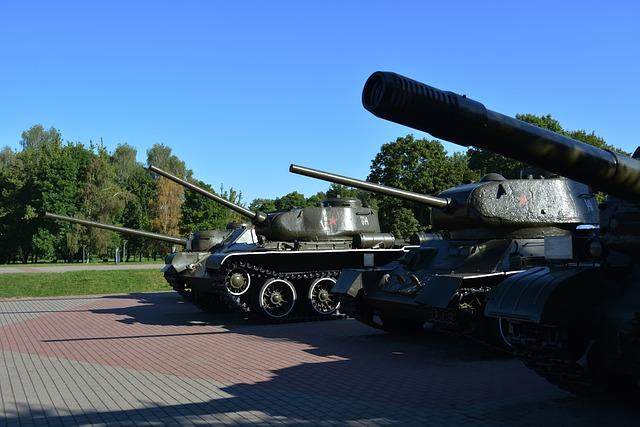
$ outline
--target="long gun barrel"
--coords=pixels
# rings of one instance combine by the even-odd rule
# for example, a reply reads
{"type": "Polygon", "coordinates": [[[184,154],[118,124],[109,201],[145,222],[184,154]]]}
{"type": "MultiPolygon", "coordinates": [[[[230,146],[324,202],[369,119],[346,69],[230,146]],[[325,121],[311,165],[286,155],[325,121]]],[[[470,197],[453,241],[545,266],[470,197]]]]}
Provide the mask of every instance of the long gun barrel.
{"type": "Polygon", "coordinates": [[[89,227],[93,227],[105,229],[120,233],[153,239],[183,246],[187,246],[189,240],[185,238],[179,238],[160,234],[146,231],[138,230],[101,223],[52,213],[46,212],[44,216],[48,218],[65,221],[78,224],[89,227]]]}
{"type": "Polygon", "coordinates": [[[207,198],[217,202],[241,215],[250,219],[254,223],[260,224],[266,221],[267,217],[265,213],[259,211],[255,212],[233,203],[221,197],[176,176],[157,167],[150,164],[149,170],[170,180],[176,183],[192,190],[202,195],[207,198]]]}
{"type": "Polygon", "coordinates": [[[363,89],[362,100],[364,107],[376,116],[426,132],[436,137],[465,146],[475,146],[537,166],[589,185],[598,190],[626,199],[640,200],[640,161],[629,157],[596,147],[487,109],[484,105],[465,96],[435,88],[392,72],[375,72],[368,79],[363,89]]]}
{"type": "Polygon", "coordinates": [[[421,194],[391,187],[351,178],[319,170],[293,164],[291,164],[289,170],[290,172],[322,180],[389,196],[415,202],[442,209],[447,207],[451,203],[450,199],[421,194]]]}

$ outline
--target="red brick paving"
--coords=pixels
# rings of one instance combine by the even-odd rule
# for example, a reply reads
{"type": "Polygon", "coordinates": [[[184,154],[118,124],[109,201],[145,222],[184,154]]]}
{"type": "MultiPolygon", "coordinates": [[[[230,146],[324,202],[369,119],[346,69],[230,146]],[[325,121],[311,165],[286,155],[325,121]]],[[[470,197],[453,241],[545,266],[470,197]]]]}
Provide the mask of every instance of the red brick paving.
{"type": "MultiPolygon", "coordinates": [[[[8,421],[25,424],[30,418],[79,424],[93,422],[111,424],[103,420],[121,417],[120,423],[161,421],[182,424],[192,422],[255,424],[301,423],[354,424],[423,424],[534,425],[562,425],[570,420],[584,424],[613,417],[619,426],[640,415],[634,408],[591,405],[562,392],[524,368],[520,363],[467,342],[435,336],[392,337],[351,320],[280,325],[252,325],[232,315],[213,315],[200,312],[171,292],[95,298],[78,302],[72,306],[47,310],[45,299],[0,304],[0,316],[6,319],[0,329],[0,351],[4,353],[5,375],[12,388],[3,387],[2,396],[8,421]],[[26,407],[20,413],[18,402],[26,407]],[[129,396],[122,402],[118,395],[129,396]],[[62,384],[63,394],[55,384],[62,384]]],[[[3,370],[0,365],[0,388],[3,370]]]]}

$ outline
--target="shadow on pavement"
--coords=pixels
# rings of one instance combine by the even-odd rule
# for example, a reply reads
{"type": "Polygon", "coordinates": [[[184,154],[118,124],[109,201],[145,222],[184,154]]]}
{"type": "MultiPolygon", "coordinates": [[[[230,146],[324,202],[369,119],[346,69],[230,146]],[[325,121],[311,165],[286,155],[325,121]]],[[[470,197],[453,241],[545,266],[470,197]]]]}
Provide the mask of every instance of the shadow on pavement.
{"type": "MultiPolygon", "coordinates": [[[[143,303],[132,307],[93,310],[98,314],[115,314],[125,316],[120,322],[159,325],[184,325],[196,320],[201,325],[222,325],[229,332],[308,344],[308,353],[328,358],[322,362],[305,363],[274,370],[269,380],[211,387],[211,395],[226,396],[203,401],[170,404],[158,402],[136,409],[87,410],[63,416],[48,410],[19,409],[19,414],[7,414],[3,425],[18,425],[27,421],[35,423],[40,419],[63,425],[104,423],[124,425],[206,423],[210,424],[259,425],[281,424],[286,425],[344,425],[349,423],[364,425],[403,425],[558,426],[571,425],[591,426],[614,423],[618,426],[637,425],[640,418],[640,409],[609,401],[581,400],[559,390],[522,367],[519,362],[467,341],[430,334],[422,336],[390,336],[350,320],[320,322],[312,324],[256,325],[234,315],[202,313],[175,294],[160,293],[156,294],[134,294],[107,298],[134,298],[143,303]]],[[[177,402],[184,396],[175,396],[177,402]]]]}

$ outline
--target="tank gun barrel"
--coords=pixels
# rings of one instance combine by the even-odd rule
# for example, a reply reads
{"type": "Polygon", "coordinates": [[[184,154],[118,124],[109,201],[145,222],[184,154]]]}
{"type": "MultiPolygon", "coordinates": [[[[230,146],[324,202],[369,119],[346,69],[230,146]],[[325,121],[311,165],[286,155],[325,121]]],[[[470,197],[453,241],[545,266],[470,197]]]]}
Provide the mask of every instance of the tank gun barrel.
{"type": "Polygon", "coordinates": [[[289,170],[290,172],[330,182],[360,189],[393,197],[411,201],[437,208],[446,208],[451,202],[449,199],[417,193],[360,180],[302,166],[291,164],[289,170]]]}
{"type": "Polygon", "coordinates": [[[611,151],[598,148],[582,142],[487,109],[484,105],[465,96],[435,88],[392,72],[378,72],[372,74],[365,84],[362,95],[363,106],[376,116],[426,132],[436,137],[465,146],[475,146],[537,166],[589,185],[596,189],[622,198],[636,200],[640,199],[640,161],[611,151]]]}
{"type": "Polygon", "coordinates": [[[65,221],[78,224],[89,227],[93,227],[105,229],[120,233],[153,239],[183,246],[187,246],[188,242],[188,239],[169,236],[161,234],[111,225],[88,220],[82,219],[46,212],[44,216],[48,218],[65,221]]]}
{"type": "Polygon", "coordinates": [[[155,166],[150,165],[148,169],[153,172],[166,178],[180,185],[190,189],[200,194],[209,199],[217,202],[245,217],[249,218],[253,222],[258,224],[266,221],[267,217],[265,213],[259,211],[255,212],[233,203],[221,197],[206,190],[178,177],[155,166]]]}

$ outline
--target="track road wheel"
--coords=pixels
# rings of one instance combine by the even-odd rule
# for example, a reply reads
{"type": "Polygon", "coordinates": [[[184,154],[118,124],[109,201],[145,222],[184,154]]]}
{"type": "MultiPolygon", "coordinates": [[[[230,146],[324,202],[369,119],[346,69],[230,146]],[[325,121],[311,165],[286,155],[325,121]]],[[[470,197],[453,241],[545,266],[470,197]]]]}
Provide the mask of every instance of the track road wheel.
{"type": "Polygon", "coordinates": [[[251,282],[251,278],[249,273],[245,270],[241,268],[235,268],[228,274],[225,280],[225,285],[227,290],[231,295],[235,296],[239,296],[245,294],[249,289],[251,282]]]}
{"type": "Polygon", "coordinates": [[[270,321],[275,321],[282,320],[288,316],[294,309],[297,299],[297,294],[294,285],[286,279],[270,278],[265,281],[257,294],[257,300],[255,306],[258,312],[256,314],[270,321]]]}
{"type": "Polygon", "coordinates": [[[338,298],[331,293],[331,288],[335,285],[336,281],[335,279],[328,277],[320,278],[314,280],[309,288],[308,297],[308,303],[312,313],[322,315],[331,315],[339,308],[340,304],[338,298]]]}

